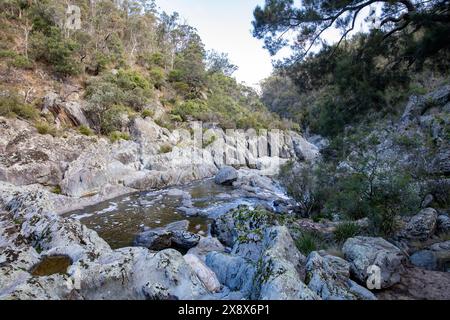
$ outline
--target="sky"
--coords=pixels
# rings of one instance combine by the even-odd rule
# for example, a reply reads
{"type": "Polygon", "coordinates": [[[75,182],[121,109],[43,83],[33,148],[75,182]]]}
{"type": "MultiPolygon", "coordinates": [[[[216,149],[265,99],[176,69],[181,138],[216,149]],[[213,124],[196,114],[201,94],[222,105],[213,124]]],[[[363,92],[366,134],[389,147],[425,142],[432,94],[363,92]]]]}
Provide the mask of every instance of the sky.
{"type": "MultiPolygon", "coordinates": [[[[263,41],[253,37],[251,33],[254,7],[264,4],[265,0],[156,0],[158,7],[168,13],[177,12],[190,25],[197,29],[207,49],[214,49],[220,52],[228,53],[231,62],[238,66],[239,70],[234,75],[237,80],[258,89],[259,82],[270,75],[272,71],[272,57],[263,47],[263,41]]],[[[325,32],[323,38],[330,43],[336,42],[340,38],[339,31],[331,29],[325,32]]],[[[362,19],[358,18],[355,30],[361,29],[362,19]]],[[[288,55],[290,51],[286,50],[282,54],[275,57],[280,58],[288,55]]],[[[363,11],[359,16],[364,16],[363,11]]]]}
{"type": "Polygon", "coordinates": [[[170,13],[175,11],[179,13],[181,17],[185,19],[188,24],[196,28],[204,43],[207,49],[214,49],[218,51],[228,53],[231,62],[238,66],[239,70],[234,75],[238,81],[243,82],[251,86],[256,86],[263,79],[270,75],[272,71],[271,55],[263,48],[263,42],[254,38],[251,33],[254,8],[259,4],[264,4],[264,0],[156,0],[157,5],[163,10],[170,13]]]}

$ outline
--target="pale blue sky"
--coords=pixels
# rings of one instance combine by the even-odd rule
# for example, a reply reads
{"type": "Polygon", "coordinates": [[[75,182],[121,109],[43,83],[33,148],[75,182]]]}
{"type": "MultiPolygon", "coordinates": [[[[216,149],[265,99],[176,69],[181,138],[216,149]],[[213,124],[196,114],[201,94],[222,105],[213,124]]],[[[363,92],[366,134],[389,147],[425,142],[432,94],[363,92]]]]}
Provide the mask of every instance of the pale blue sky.
{"type": "Polygon", "coordinates": [[[182,18],[186,19],[187,23],[197,29],[207,49],[214,49],[219,51],[228,53],[231,61],[240,67],[234,75],[239,81],[243,81],[250,85],[254,86],[261,80],[270,75],[272,69],[271,58],[267,51],[262,48],[263,42],[252,37],[251,30],[252,28],[251,23],[253,16],[253,11],[257,4],[264,4],[264,0],[156,0],[158,6],[166,12],[178,12],[182,18]]]}
{"type": "MultiPolygon", "coordinates": [[[[207,49],[213,49],[228,53],[231,61],[240,68],[234,75],[238,81],[242,81],[257,88],[259,82],[271,74],[272,70],[272,58],[263,47],[263,41],[253,38],[251,31],[252,27],[253,11],[256,6],[264,4],[265,0],[156,0],[158,7],[169,13],[176,11],[190,25],[197,29],[207,49]]],[[[323,38],[332,43],[339,39],[339,32],[335,29],[324,32],[323,38]]],[[[360,30],[364,15],[369,8],[360,14],[355,30],[360,30]]],[[[288,55],[290,50],[286,49],[276,57],[279,58],[288,55]]]]}

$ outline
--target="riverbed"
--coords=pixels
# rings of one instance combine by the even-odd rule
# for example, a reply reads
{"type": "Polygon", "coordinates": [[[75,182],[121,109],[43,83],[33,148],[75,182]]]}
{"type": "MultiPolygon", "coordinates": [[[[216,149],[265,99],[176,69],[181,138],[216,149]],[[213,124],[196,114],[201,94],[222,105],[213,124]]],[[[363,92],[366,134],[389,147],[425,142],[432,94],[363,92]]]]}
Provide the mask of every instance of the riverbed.
{"type": "Polygon", "coordinates": [[[179,187],[135,193],[123,196],[65,214],[64,216],[78,220],[89,228],[95,230],[113,249],[131,246],[135,237],[145,227],[154,228],[161,227],[176,221],[189,220],[189,231],[203,235],[208,235],[211,222],[216,217],[242,204],[253,206],[260,204],[265,201],[256,198],[239,196],[238,192],[233,187],[215,184],[213,179],[207,179],[179,187]],[[198,215],[190,216],[181,210],[187,206],[191,209],[198,211],[198,215]]]}

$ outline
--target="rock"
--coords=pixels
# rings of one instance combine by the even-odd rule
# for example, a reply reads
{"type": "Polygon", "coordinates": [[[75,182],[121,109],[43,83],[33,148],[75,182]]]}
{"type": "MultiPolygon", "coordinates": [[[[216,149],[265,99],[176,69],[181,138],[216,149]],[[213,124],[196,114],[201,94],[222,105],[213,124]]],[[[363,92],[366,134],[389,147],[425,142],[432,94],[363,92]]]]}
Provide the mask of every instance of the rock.
{"type": "Polygon", "coordinates": [[[184,231],[174,231],[173,230],[171,239],[173,244],[175,248],[185,249],[186,250],[190,249],[194,247],[199,243],[200,239],[200,235],[191,233],[192,232],[184,231]]]}
{"type": "Polygon", "coordinates": [[[192,248],[188,251],[188,254],[192,254],[198,256],[201,260],[205,260],[207,254],[214,251],[220,253],[225,252],[225,248],[221,243],[220,241],[215,238],[211,237],[201,237],[199,242],[198,245],[192,248]]]}
{"type": "Polygon", "coordinates": [[[429,195],[426,195],[421,204],[422,209],[423,208],[427,208],[431,205],[434,200],[434,198],[432,194],[427,194],[429,195]]]}
{"type": "Polygon", "coordinates": [[[221,286],[219,281],[215,273],[205,265],[203,261],[200,260],[197,256],[190,254],[185,254],[184,258],[188,264],[194,271],[198,277],[208,290],[213,293],[220,291],[221,286]]]}
{"type": "Polygon", "coordinates": [[[264,238],[264,250],[262,254],[260,272],[255,282],[260,285],[260,291],[258,299],[265,300],[315,300],[320,298],[303,283],[305,274],[301,263],[306,259],[296,249],[292,239],[289,234],[286,227],[273,227],[266,230],[264,238]]]}
{"type": "Polygon", "coordinates": [[[437,268],[437,261],[435,256],[432,251],[428,250],[422,250],[417,252],[410,256],[410,261],[414,266],[429,270],[436,270],[437,268]]]}
{"type": "Polygon", "coordinates": [[[152,250],[161,250],[173,247],[183,249],[189,249],[194,247],[200,242],[200,236],[187,231],[190,221],[184,220],[182,221],[174,222],[164,227],[152,229],[147,229],[135,237],[134,244],[136,246],[142,246],[152,250]]]}
{"type": "Polygon", "coordinates": [[[287,260],[278,259],[270,255],[268,255],[263,258],[263,273],[258,279],[261,284],[260,295],[257,299],[266,300],[317,300],[321,298],[307,287],[303,282],[293,264],[288,262],[287,260]]]}
{"type": "Polygon", "coordinates": [[[427,112],[429,107],[434,105],[443,107],[450,99],[450,85],[445,85],[432,92],[429,93],[423,96],[412,96],[409,101],[401,118],[400,122],[403,127],[405,127],[420,116],[427,112]]]}
{"type": "Polygon", "coordinates": [[[305,270],[304,266],[306,262],[306,257],[299,252],[286,226],[276,226],[266,229],[264,235],[263,246],[265,250],[265,254],[268,255],[276,256],[277,258],[285,260],[293,264],[301,279],[304,279],[305,275],[305,270]]]}
{"type": "Polygon", "coordinates": [[[221,168],[220,170],[217,174],[214,180],[216,184],[229,185],[233,184],[232,183],[238,179],[238,174],[237,170],[232,167],[228,166],[221,168]]]}
{"type": "Polygon", "coordinates": [[[147,231],[146,231],[137,235],[133,242],[133,246],[141,246],[147,248],[151,250],[161,250],[169,248],[172,246],[172,233],[163,228],[160,228],[147,231]]]}
{"type": "Polygon", "coordinates": [[[319,135],[312,135],[314,136],[310,136],[307,140],[319,149],[320,151],[324,149],[329,146],[330,143],[329,140],[319,135]]]}
{"type": "Polygon", "coordinates": [[[83,109],[79,101],[64,101],[57,93],[51,92],[44,96],[43,103],[43,113],[51,112],[59,124],[69,125],[74,126],[84,125],[89,126],[89,122],[84,114],[83,109]]]}
{"type": "Polygon", "coordinates": [[[401,232],[401,236],[409,240],[420,241],[424,241],[430,238],[433,234],[436,228],[437,214],[436,210],[431,208],[427,208],[422,210],[416,215],[412,217],[405,227],[401,232]]]}
{"type": "Polygon", "coordinates": [[[178,189],[174,188],[176,189],[171,189],[167,192],[167,196],[175,197],[190,198],[191,198],[191,195],[187,192],[180,189],[178,189]]]}
{"type": "Polygon", "coordinates": [[[450,241],[446,241],[444,242],[436,243],[426,248],[411,255],[410,260],[413,265],[424,269],[437,271],[448,272],[450,269],[450,241]]]}
{"type": "Polygon", "coordinates": [[[0,300],[81,300],[82,298],[74,289],[72,281],[67,275],[56,274],[50,276],[31,278],[27,281],[15,286],[12,291],[5,293],[0,292],[0,300]]]}
{"type": "Polygon", "coordinates": [[[264,208],[260,206],[254,208],[250,208],[245,205],[241,205],[229,211],[215,219],[211,226],[211,234],[217,237],[226,247],[233,247],[237,239],[240,238],[241,242],[248,242],[256,240],[261,237],[261,231],[272,225],[275,220],[275,215],[264,208]]]}
{"type": "Polygon", "coordinates": [[[86,299],[94,300],[113,299],[118,300],[141,299],[160,300],[197,299],[209,293],[203,284],[179,252],[169,249],[154,253],[144,248],[122,248],[93,260],[89,259],[82,259],[70,268],[69,272],[71,276],[79,280],[80,293],[86,299]]]}
{"type": "Polygon", "coordinates": [[[240,291],[245,297],[249,297],[254,291],[253,282],[256,272],[256,268],[247,260],[241,257],[217,252],[212,252],[206,255],[206,265],[213,270],[222,285],[223,284],[233,291],[240,291]]]}
{"type": "Polygon", "coordinates": [[[323,299],[326,300],[350,300],[365,299],[376,300],[375,296],[368,290],[356,284],[349,279],[350,273],[350,264],[341,258],[327,255],[322,256],[317,252],[313,252],[307,257],[306,268],[306,282],[309,288],[323,299]]]}
{"type": "Polygon", "coordinates": [[[217,238],[223,244],[228,247],[232,247],[237,237],[237,232],[235,228],[235,220],[233,215],[233,211],[230,211],[220,216],[214,220],[211,226],[211,234],[217,238]]]}
{"type": "Polygon", "coordinates": [[[439,215],[437,219],[437,229],[438,233],[445,234],[450,232],[450,217],[446,215],[439,215]]]}
{"type": "Polygon", "coordinates": [[[405,257],[400,249],[385,240],[381,238],[361,237],[357,237],[347,239],[342,249],[346,260],[350,262],[351,272],[352,274],[360,283],[365,285],[369,275],[367,270],[371,266],[376,266],[380,268],[381,276],[380,282],[381,288],[387,288],[399,282],[404,268],[405,257]]]}
{"type": "Polygon", "coordinates": [[[189,217],[192,217],[201,215],[202,211],[200,209],[192,207],[187,207],[181,206],[183,207],[178,207],[177,210],[189,217]]]}

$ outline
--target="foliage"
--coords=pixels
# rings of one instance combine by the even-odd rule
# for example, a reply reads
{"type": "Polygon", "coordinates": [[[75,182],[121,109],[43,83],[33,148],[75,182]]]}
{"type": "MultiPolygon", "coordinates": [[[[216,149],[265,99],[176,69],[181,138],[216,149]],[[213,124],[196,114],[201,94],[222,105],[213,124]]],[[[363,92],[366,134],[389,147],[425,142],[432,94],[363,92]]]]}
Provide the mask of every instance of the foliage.
{"type": "Polygon", "coordinates": [[[84,125],[80,125],[78,129],[79,132],[83,135],[88,136],[92,136],[94,133],[88,126],[84,125]]]}
{"type": "Polygon", "coordinates": [[[57,185],[53,187],[51,191],[52,193],[60,195],[58,194],[62,194],[62,190],[60,186],[58,185],[57,185]]]}
{"type": "Polygon", "coordinates": [[[221,73],[227,76],[231,76],[235,72],[238,70],[238,67],[230,62],[228,54],[218,52],[214,50],[209,50],[206,56],[206,67],[209,73],[221,73]]]}
{"type": "Polygon", "coordinates": [[[200,97],[200,93],[206,87],[206,77],[204,60],[205,52],[200,39],[196,34],[193,34],[184,49],[177,53],[174,64],[174,70],[171,71],[169,75],[169,81],[176,83],[181,94],[187,98],[195,99],[200,97]]]}
{"type": "Polygon", "coordinates": [[[145,119],[145,118],[149,117],[153,117],[154,115],[154,111],[153,111],[149,109],[144,109],[141,113],[141,117],[145,119]]]}
{"type": "Polygon", "coordinates": [[[313,232],[302,232],[302,233],[295,241],[295,243],[298,249],[302,254],[307,255],[314,251],[318,251],[326,248],[326,244],[324,240],[320,235],[320,234],[313,232]]]}
{"type": "Polygon", "coordinates": [[[197,99],[193,100],[187,100],[184,102],[178,104],[171,112],[172,115],[176,115],[180,117],[183,121],[189,121],[187,120],[197,119],[201,117],[201,115],[205,114],[207,110],[207,107],[205,102],[201,100],[197,99]]]}
{"type": "Polygon", "coordinates": [[[342,243],[349,238],[356,236],[360,233],[360,229],[358,225],[356,223],[352,222],[343,222],[339,224],[338,224],[334,232],[334,236],[335,238],[338,243],[342,243]]]}
{"type": "Polygon", "coordinates": [[[90,103],[90,107],[88,111],[91,117],[98,126],[99,131],[104,134],[108,134],[113,131],[121,131],[122,115],[133,116],[133,111],[141,112],[143,108],[150,100],[153,94],[150,84],[140,73],[130,70],[120,70],[115,74],[108,73],[99,78],[88,82],[86,93],[86,98],[90,103]]]}
{"type": "Polygon", "coordinates": [[[31,55],[35,60],[42,61],[53,67],[54,71],[61,76],[66,76],[75,75],[81,72],[81,67],[77,60],[76,61],[75,53],[78,48],[78,44],[70,39],[65,39],[61,33],[60,29],[57,27],[51,27],[47,33],[39,32],[34,33],[31,40],[31,55]]]}
{"type": "Polygon", "coordinates": [[[25,119],[32,120],[38,118],[39,114],[37,109],[31,105],[23,102],[23,98],[19,97],[17,93],[9,91],[0,90],[1,94],[0,95],[0,116],[11,117],[19,117],[25,119]]]}
{"type": "Polygon", "coordinates": [[[115,105],[106,110],[102,115],[100,119],[100,127],[101,133],[107,135],[113,132],[117,131],[121,131],[126,124],[129,118],[134,116],[134,112],[130,108],[120,105],[115,105]]]}
{"type": "Polygon", "coordinates": [[[48,134],[54,137],[56,137],[58,134],[58,130],[52,125],[44,121],[39,121],[35,123],[35,128],[37,129],[38,133],[44,135],[48,134]]]}
{"type": "Polygon", "coordinates": [[[368,217],[371,223],[371,232],[380,235],[389,235],[396,230],[398,218],[403,215],[413,214],[420,208],[420,204],[423,194],[417,186],[411,171],[396,165],[396,159],[385,158],[381,154],[380,145],[376,138],[368,136],[364,139],[358,134],[347,138],[346,143],[347,147],[354,152],[343,162],[323,162],[312,167],[308,166],[295,167],[291,164],[283,167],[279,176],[280,181],[290,195],[299,201],[304,216],[310,216],[314,218],[338,216],[351,221],[368,217]],[[352,145],[352,141],[357,141],[357,145],[352,145]]]}
{"type": "Polygon", "coordinates": [[[160,148],[159,152],[160,154],[164,154],[172,152],[172,146],[170,145],[162,145],[160,148]]]}
{"type": "Polygon", "coordinates": [[[411,40],[402,51],[401,60],[405,60],[410,64],[416,62],[420,63],[425,59],[443,49],[448,49],[448,40],[446,36],[450,27],[450,16],[448,10],[448,2],[439,0],[432,0],[425,3],[419,0],[403,0],[383,2],[380,10],[372,9],[373,1],[353,0],[336,1],[330,0],[296,2],[292,0],[266,0],[264,7],[258,6],[254,11],[253,32],[254,36],[260,39],[264,39],[266,49],[273,54],[289,44],[293,47],[296,59],[303,58],[315,47],[321,42],[323,33],[332,28],[336,28],[342,33],[338,45],[342,43],[350,32],[354,30],[357,19],[365,16],[367,22],[379,19],[379,23],[368,24],[368,28],[372,34],[381,34],[383,39],[387,39],[394,43],[400,33],[411,40]],[[289,36],[296,41],[290,41],[289,36]]]}
{"type": "Polygon", "coordinates": [[[130,140],[130,135],[127,133],[118,131],[114,131],[109,134],[109,138],[112,143],[114,143],[121,140],[130,140]]]}

